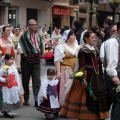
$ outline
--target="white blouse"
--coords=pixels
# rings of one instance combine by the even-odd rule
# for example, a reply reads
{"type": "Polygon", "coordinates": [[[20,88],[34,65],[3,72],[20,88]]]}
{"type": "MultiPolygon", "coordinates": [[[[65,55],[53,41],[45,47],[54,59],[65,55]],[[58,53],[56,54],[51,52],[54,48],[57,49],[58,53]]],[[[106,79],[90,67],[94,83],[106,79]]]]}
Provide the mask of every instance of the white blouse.
{"type": "Polygon", "coordinates": [[[117,74],[116,68],[118,63],[118,57],[119,47],[118,49],[119,45],[118,42],[115,38],[111,38],[107,40],[105,44],[105,52],[107,64],[106,71],[109,76],[116,76],[117,74]]]}
{"type": "Polygon", "coordinates": [[[58,44],[55,48],[54,57],[54,62],[59,61],[59,62],[63,62],[62,58],[65,56],[64,53],[65,52],[70,53],[74,55],[76,55],[76,57],[77,57],[80,47],[78,44],[74,44],[74,49],[69,47],[66,43],[62,43],[58,44]]]}
{"type": "Polygon", "coordinates": [[[94,46],[88,45],[90,44],[85,44],[85,46],[91,50],[95,50],[94,46]]]}

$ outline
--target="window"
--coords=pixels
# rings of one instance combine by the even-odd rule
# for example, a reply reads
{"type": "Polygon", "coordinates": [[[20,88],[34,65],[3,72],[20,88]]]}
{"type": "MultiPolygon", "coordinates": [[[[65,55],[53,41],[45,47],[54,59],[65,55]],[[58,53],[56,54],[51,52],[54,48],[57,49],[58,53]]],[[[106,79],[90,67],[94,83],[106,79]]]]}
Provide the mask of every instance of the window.
{"type": "Polygon", "coordinates": [[[34,19],[37,21],[37,16],[38,12],[37,9],[35,9],[27,8],[27,19],[26,23],[29,21],[27,20],[34,19]]]}
{"type": "Polygon", "coordinates": [[[18,7],[9,7],[8,10],[8,24],[10,24],[15,27],[16,27],[19,21],[18,22],[19,9],[18,7]]]}

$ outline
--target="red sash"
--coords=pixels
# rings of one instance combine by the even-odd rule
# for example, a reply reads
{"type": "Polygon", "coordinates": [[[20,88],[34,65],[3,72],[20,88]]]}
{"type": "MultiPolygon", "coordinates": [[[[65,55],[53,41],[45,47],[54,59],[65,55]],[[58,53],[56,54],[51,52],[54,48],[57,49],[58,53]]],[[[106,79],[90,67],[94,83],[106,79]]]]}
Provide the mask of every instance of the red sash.
{"type": "MultiPolygon", "coordinates": [[[[0,86],[7,86],[8,88],[12,88],[14,86],[18,86],[18,84],[15,80],[14,82],[15,76],[14,74],[11,74],[8,76],[9,82],[7,83],[0,82],[0,86]]],[[[4,75],[1,77],[6,78],[8,77],[4,75]]]]}

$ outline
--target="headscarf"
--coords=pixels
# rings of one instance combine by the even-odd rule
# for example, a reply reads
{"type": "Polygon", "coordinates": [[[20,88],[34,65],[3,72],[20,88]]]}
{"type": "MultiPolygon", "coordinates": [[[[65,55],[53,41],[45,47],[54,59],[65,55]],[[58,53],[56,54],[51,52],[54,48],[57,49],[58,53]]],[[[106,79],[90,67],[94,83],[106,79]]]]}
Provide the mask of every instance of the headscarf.
{"type": "Polygon", "coordinates": [[[2,56],[1,62],[1,66],[4,66],[5,64],[5,56],[6,55],[2,56]]]}
{"type": "Polygon", "coordinates": [[[42,35],[46,35],[47,34],[46,30],[44,33],[43,30],[44,29],[46,28],[42,27],[41,26],[39,33],[42,38],[42,35]]]}
{"type": "MultiPolygon", "coordinates": [[[[70,30],[65,30],[63,33],[62,37],[61,38],[61,43],[65,43],[68,38],[68,37],[70,30]]],[[[75,37],[75,43],[78,44],[77,40],[76,39],[75,37]]]]}
{"type": "Polygon", "coordinates": [[[66,30],[62,33],[64,34],[61,36],[61,43],[63,43],[67,40],[69,32],[70,32],[70,30],[66,30]]]}

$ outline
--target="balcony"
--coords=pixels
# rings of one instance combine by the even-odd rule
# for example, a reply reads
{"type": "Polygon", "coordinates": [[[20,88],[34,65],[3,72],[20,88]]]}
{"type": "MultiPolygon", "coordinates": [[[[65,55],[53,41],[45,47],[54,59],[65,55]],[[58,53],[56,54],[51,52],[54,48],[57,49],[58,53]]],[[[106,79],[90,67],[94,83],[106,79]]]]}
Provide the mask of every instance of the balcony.
{"type": "Polygon", "coordinates": [[[51,2],[53,1],[51,0],[41,0],[39,1],[51,2]]]}
{"type": "MultiPolygon", "coordinates": [[[[81,8],[82,7],[83,7],[87,8],[91,6],[90,5],[89,0],[80,0],[79,4],[81,8]]],[[[98,5],[98,0],[94,0],[93,3],[92,7],[93,5],[93,8],[96,8],[98,5]]]]}
{"type": "Polygon", "coordinates": [[[99,3],[104,3],[102,4],[109,3],[109,0],[99,0],[99,3]]]}
{"type": "Polygon", "coordinates": [[[79,4],[75,4],[79,1],[77,0],[53,0],[53,6],[60,6],[64,7],[73,8],[74,10],[74,8],[78,9],[79,8],[79,4]]]}
{"type": "Polygon", "coordinates": [[[53,5],[60,6],[69,6],[69,0],[53,0],[53,5]]]}
{"type": "Polygon", "coordinates": [[[10,7],[12,5],[8,2],[6,2],[6,0],[0,0],[0,7],[10,7]]]}
{"type": "Polygon", "coordinates": [[[79,0],[70,0],[70,5],[78,5],[79,4],[79,0]]]}

